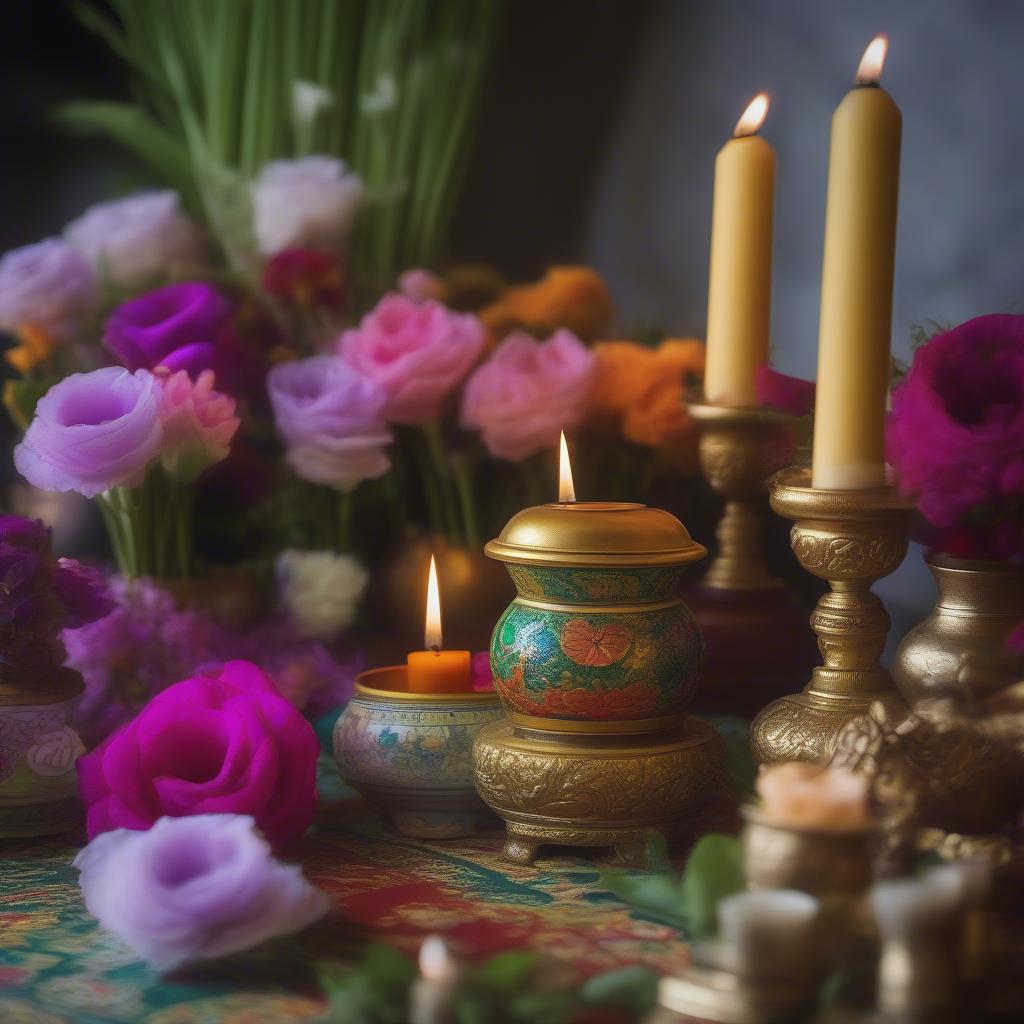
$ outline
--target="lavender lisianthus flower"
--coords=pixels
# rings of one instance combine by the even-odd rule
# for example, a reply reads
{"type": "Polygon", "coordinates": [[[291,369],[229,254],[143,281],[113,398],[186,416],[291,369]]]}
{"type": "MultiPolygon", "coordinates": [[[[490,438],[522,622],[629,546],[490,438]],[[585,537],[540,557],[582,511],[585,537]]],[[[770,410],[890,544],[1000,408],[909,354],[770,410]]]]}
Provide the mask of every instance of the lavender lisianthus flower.
{"type": "Polygon", "coordinates": [[[383,448],[393,439],[382,418],[386,397],[380,388],[335,357],[319,356],[275,366],[268,376],[268,389],[278,431],[287,446],[286,460],[301,478],[311,482],[325,484],[341,491],[350,491],[362,480],[383,476],[390,468],[390,461],[383,448]]]}
{"type": "Polygon", "coordinates": [[[343,161],[323,156],[311,156],[302,159],[273,161],[263,167],[251,190],[258,250],[265,255],[272,255],[286,249],[299,247],[322,248],[341,248],[350,234],[363,193],[361,178],[348,170],[343,161]]]}
{"type": "Polygon", "coordinates": [[[0,261],[0,327],[13,333],[27,326],[40,330],[55,342],[66,342],[73,337],[94,306],[97,292],[95,275],[88,261],[77,249],[57,237],[7,252],[0,261]]]}
{"type": "Polygon", "coordinates": [[[252,816],[232,814],[204,814],[187,817],[162,817],[147,831],[120,829],[96,836],[74,859],[87,909],[100,923],[144,959],[160,969],[169,970],[190,962],[215,958],[249,948],[268,939],[301,930],[325,914],[331,905],[328,895],[310,885],[298,867],[283,864],[272,857],[269,844],[257,833],[252,816]]]}
{"type": "Polygon", "coordinates": [[[84,374],[73,374],[52,387],[37,404],[36,415],[14,453],[17,470],[34,486],[51,491],[75,491],[89,498],[116,486],[134,486],[140,483],[150,462],[160,454],[163,433],[160,415],[160,387],[153,375],[143,369],[132,374],[119,367],[107,367],[84,374]]]}
{"type": "Polygon", "coordinates": [[[95,205],[65,228],[64,238],[85,256],[95,269],[123,288],[135,289],[194,270],[203,263],[206,239],[199,227],[181,211],[178,195],[172,191],[141,192],[122,199],[95,205]]]}
{"type": "Polygon", "coordinates": [[[203,282],[181,282],[153,290],[119,306],[111,313],[104,330],[104,346],[128,370],[149,369],[164,365],[173,371],[185,370],[194,376],[211,367],[214,359],[216,335],[230,312],[230,304],[216,288],[203,282]]]}

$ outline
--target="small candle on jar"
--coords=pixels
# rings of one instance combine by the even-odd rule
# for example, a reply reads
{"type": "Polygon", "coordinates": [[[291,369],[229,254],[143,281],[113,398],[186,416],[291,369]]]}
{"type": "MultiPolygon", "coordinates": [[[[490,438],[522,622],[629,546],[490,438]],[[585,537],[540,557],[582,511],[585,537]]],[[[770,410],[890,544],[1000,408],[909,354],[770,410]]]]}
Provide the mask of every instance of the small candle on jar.
{"type": "Polygon", "coordinates": [[[719,933],[727,966],[743,978],[775,981],[797,978],[807,973],[815,961],[816,930],[819,913],[819,900],[801,891],[773,890],[740,892],[720,900],[717,910],[719,933]]]}
{"type": "Polygon", "coordinates": [[[472,690],[471,659],[469,650],[442,650],[442,620],[436,562],[432,554],[429,568],[424,640],[426,650],[410,652],[407,657],[407,675],[409,691],[419,693],[441,693],[468,692],[472,690]]]}
{"type": "Polygon", "coordinates": [[[758,134],[768,110],[768,95],[761,93],[752,100],[737,124],[733,136],[718,153],[715,163],[707,322],[706,365],[704,387],[707,402],[730,407],[749,407],[758,405],[755,377],[758,366],[767,363],[769,352],[770,306],[774,193],[776,158],[774,148],[758,134]]]}
{"type": "Polygon", "coordinates": [[[414,982],[410,993],[409,1024],[452,1024],[455,1020],[455,1006],[458,990],[460,971],[445,942],[439,936],[430,936],[422,944],[419,956],[420,977],[414,982]]]}
{"type": "Polygon", "coordinates": [[[758,777],[756,785],[765,822],[776,826],[833,831],[852,831],[867,828],[870,824],[867,783],[863,777],[841,768],[835,768],[804,762],[791,762],[764,768],[758,777]]]}

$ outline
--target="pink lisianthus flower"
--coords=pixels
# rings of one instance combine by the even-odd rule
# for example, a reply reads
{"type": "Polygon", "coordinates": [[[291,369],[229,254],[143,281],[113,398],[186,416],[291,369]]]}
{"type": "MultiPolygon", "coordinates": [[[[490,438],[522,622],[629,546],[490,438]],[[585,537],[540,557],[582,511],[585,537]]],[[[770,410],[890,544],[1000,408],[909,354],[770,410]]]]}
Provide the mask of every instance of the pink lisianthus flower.
{"type": "Polygon", "coordinates": [[[299,868],[276,861],[251,816],[217,813],[184,818],[162,817],[147,832],[120,829],[97,836],[75,857],[74,865],[80,872],[80,886],[87,909],[102,925],[144,959],[163,970],[247,949],[269,938],[299,931],[326,913],[331,903],[326,894],[307,883],[299,868]]]}
{"type": "Polygon", "coordinates": [[[159,818],[214,813],[250,814],[275,848],[300,838],[312,822],[316,796],[315,774],[319,743],[311,725],[279,692],[267,674],[249,661],[232,661],[219,668],[172,685],[153,698],[134,719],[77,762],[79,791],[87,810],[88,837],[119,828],[146,830],[159,818]]]}
{"type": "Polygon", "coordinates": [[[414,302],[420,303],[430,300],[439,300],[445,291],[445,282],[435,274],[423,268],[413,268],[401,274],[398,281],[398,289],[400,293],[414,302]]]}
{"type": "Polygon", "coordinates": [[[386,397],[380,388],[334,356],[320,356],[281,364],[273,368],[268,377],[268,389],[278,432],[287,446],[286,459],[298,476],[310,482],[324,484],[340,491],[350,491],[363,480],[380,477],[390,470],[390,461],[384,449],[393,439],[382,418],[386,397]]]}
{"type": "Polygon", "coordinates": [[[932,527],[929,538],[938,548],[968,557],[1011,558],[1024,554],[1024,316],[992,315],[975,318],[932,339],[917,350],[906,380],[895,390],[886,433],[887,457],[897,474],[900,491],[916,500],[919,510],[932,527]]]}
{"type": "Polygon", "coordinates": [[[113,487],[139,485],[149,464],[159,456],[163,441],[163,428],[160,414],[161,392],[159,383],[150,372],[141,369],[132,374],[120,367],[105,367],[85,374],[73,374],[53,386],[37,404],[35,416],[13,456],[18,470],[32,485],[47,491],[75,491],[89,498],[113,487]]]}
{"type": "Polygon", "coordinates": [[[816,390],[816,383],[780,373],[764,363],[755,371],[755,384],[759,405],[796,416],[810,415],[814,410],[816,390]]]}
{"type": "Polygon", "coordinates": [[[382,388],[388,398],[384,413],[390,422],[420,424],[437,418],[443,401],[457,386],[478,358],[485,341],[485,328],[473,314],[455,313],[435,300],[416,302],[402,295],[389,294],[365,317],[358,327],[344,332],[336,344],[337,351],[352,368],[382,388]]]}
{"type": "Polygon", "coordinates": [[[484,444],[492,456],[518,462],[538,451],[552,448],[557,444],[560,431],[575,426],[584,414],[587,395],[595,365],[595,356],[568,330],[559,330],[545,342],[538,342],[525,333],[513,332],[496,348],[489,360],[475,370],[467,383],[463,397],[461,418],[464,428],[480,430],[484,444]]]}
{"type": "Polygon", "coordinates": [[[163,371],[156,375],[162,379],[161,417],[165,434],[161,457],[163,466],[169,476],[180,482],[193,482],[205,469],[227,457],[231,441],[241,422],[235,414],[235,400],[214,390],[215,378],[213,371],[204,369],[194,382],[185,370],[174,373],[163,371]]]}

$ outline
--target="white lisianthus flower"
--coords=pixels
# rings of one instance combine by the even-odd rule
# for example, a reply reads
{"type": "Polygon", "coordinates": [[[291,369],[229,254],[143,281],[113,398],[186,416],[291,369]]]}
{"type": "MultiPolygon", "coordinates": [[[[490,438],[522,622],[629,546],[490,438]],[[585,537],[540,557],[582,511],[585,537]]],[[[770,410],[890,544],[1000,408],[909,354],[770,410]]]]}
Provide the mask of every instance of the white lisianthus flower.
{"type": "Polygon", "coordinates": [[[396,107],[398,99],[397,85],[393,75],[383,73],[379,75],[372,91],[362,94],[359,99],[360,109],[364,115],[371,116],[389,111],[396,107]]]}
{"type": "Polygon", "coordinates": [[[203,264],[206,239],[199,226],[182,212],[177,193],[171,191],[139,193],[119,200],[95,205],[65,228],[64,237],[86,257],[98,271],[109,276],[118,286],[135,289],[190,272],[203,264]]]}
{"type": "Polygon", "coordinates": [[[328,551],[287,550],[279,555],[276,563],[279,593],[293,625],[302,636],[323,640],[332,638],[353,622],[369,578],[367,571],[351,556],[328,551]]]}
{"type": "Polygon", "coordinates": [[[328,89],[317,83],[302,79],[298,79],[293,82],[292,91],[292,105],[294,118],[297,123],[304,124],[313,122],[321,110],[327,109],[333,105],[334,99],[332,94],[328,89]]]}
{"type": "Polygon", "coordinates": [[[332,249],[343,246],[351,232],[363,193],[363,183],[357,175],[349,171],[343,161],[321,156],[312,156],[301,159],[272,161],[263,167],[251,190],[257,246],[262,254],[270,256],[288,248],[304,247],[332,249]]]}
{"type": "Polygon", "coordinates": [[[72,338],[95,304],[96,294],[95,276],[88,261],[79,251],[60,239],[51,238],[10,251],[0,261],[0,327],[13,333],[28,326],[42,330],[54,341],[65,342],[72,338]]]}

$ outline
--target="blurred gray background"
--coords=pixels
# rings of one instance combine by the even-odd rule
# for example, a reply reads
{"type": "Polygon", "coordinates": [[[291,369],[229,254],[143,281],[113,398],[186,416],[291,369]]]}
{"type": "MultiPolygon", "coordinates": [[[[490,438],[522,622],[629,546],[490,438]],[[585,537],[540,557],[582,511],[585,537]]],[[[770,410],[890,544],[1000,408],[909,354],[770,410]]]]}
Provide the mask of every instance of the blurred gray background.
{"type": "MultiPolygon", "coordinates": [[[[502,41],[488,87],[469,179],[452,234],[452,259],[486,260],[518,280],[536,276],[551,262],[590,262],[607,277],[617,300],[621,334],[648,329],[704,335],[713,160],[750,96],[764,88],[773,102],[764,133],[778,151],[773,333],[776,366],[787,373],[814,376],[829,123],[869,39],[882,30],[892,41],[883,81],[905,114],[893,337],[896,355],[908,355],[910,325],[930,320],[954,323],[983,312],[1020,310],[1024,297],[1020,236],[1024,231],[1024,0],[572,0],[509,0],[502,41]]],[[[86,96],[124,98],[129,90],[124,72],[94,37],[82,29],[63,0],[7,5],[0,59],[0,252],[55,232],[89,203],[148,183],[138,167],[107,142],[66,136],[48,117],[57,103],[86,96]]],[[[934,590],[915,550],[899,572],[878,586],[889,602],[897,637],[930,607],[934,590]]]]}

